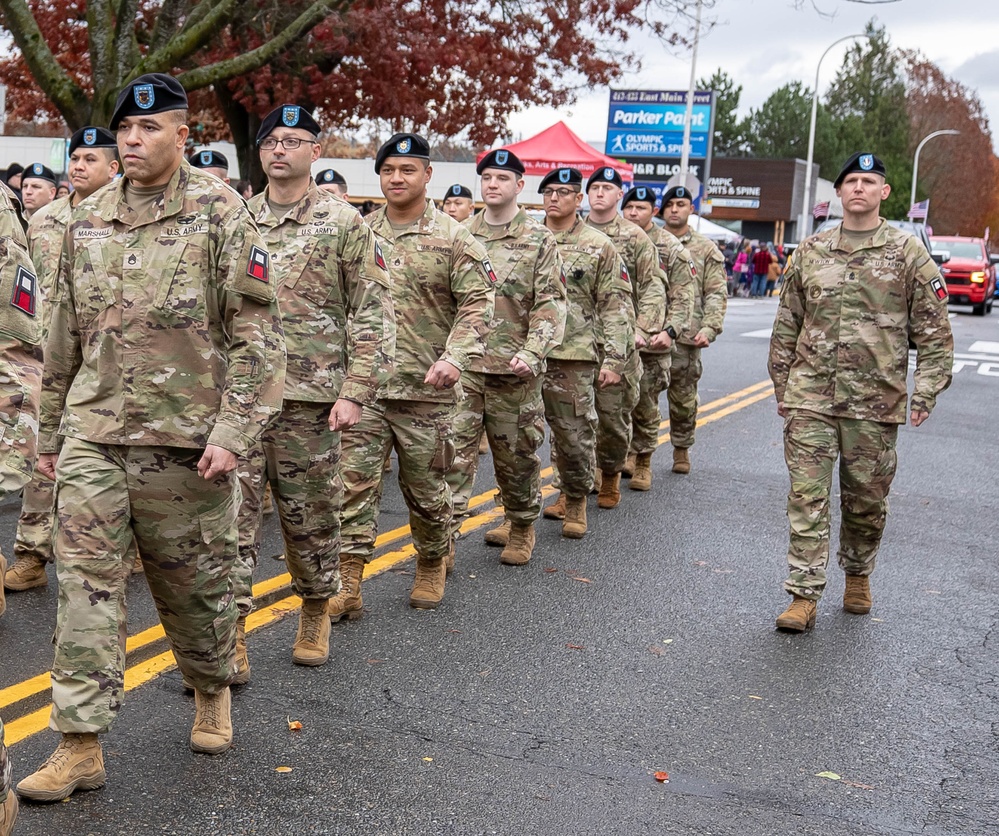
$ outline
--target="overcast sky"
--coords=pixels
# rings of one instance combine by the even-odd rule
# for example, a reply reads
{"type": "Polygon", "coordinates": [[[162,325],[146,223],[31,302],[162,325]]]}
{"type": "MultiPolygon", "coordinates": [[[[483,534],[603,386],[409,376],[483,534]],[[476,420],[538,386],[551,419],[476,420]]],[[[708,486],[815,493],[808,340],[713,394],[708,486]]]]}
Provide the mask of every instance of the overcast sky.
{"type": "MultiPolygon", "coordinates": [[[[884,24],[895,47],[917,49],[947,73],[978,93],[989,116],[994,146],[999,147],[999,19],[994,0],[908,0],[878,5],[832,0],[805,0],[805,8],[796,12],[793,0],[717,0],[711,14],[718,24],[700,40],[697,63],[697,78],[708,77],[719,66],[743,87],[740,109],[744,116],[750,107],[757,107],[778,87],[792,80],[803,80],[810,89],[814,84],[816,65],[824,49],[839,38],[863,31],[865,23],[874,15],[884,24]],[[835,16],[827,18],[813,11],[812,3],[835,16]]],[[[570,109],[531,108],[511,118],[511,128],[518,140],[544,129],[560,118],[587,141],[604,141],[608,109],[608,92],[604,88],[580,96],[578,103],[570,109]]],[[[655,40],[635,41],[636,48],[646,50],[641,71],[624,76],[614,87],[633,89],[686,89],[689,82],[690,54],[669,55],[655,40]]],[[[835,46],[823,61],[819,90],[824,94],[851,42],[835,46]]]]}

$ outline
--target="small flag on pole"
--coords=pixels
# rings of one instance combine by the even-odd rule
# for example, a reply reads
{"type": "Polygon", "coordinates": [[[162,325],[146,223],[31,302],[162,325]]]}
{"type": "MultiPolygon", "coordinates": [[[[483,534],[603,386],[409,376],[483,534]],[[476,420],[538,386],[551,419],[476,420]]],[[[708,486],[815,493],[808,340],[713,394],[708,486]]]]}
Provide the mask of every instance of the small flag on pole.
{"type": "Polygon", "coordinates": [[[929,199],[912,204],[908,212],[909,219],[914,220],[920,219],[922,220],[926,220],[928,213],[929,199]]]}
{"type": "Polygon", "coordinates": [[[828,217],[830,204],[829,201],[823,201],[815,205],[813,209],[813,217],[817,219],[828,217]]]}

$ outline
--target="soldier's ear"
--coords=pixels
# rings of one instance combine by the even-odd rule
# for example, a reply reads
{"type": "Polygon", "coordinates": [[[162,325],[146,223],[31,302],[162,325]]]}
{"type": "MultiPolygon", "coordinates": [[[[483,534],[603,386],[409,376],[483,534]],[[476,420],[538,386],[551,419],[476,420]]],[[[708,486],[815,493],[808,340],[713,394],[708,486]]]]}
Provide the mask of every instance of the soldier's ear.
{"type": "Polygon", "coordinates": [[[881,196],[881,200],[886,200],[889,196],[891,192],[891,187],[889,184],[885,183],[882,189],[881,196]]]}

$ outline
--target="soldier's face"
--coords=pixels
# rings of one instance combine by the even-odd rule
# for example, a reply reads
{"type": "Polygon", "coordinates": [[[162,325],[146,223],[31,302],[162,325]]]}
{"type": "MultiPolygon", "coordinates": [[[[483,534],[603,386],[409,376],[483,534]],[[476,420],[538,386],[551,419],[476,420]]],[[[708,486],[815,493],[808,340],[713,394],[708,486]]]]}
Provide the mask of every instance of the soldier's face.
{"type": "Polygon", "coordinates": [[[29,177],[24,179],[22,185],[22,201],[26,210],[30,212],[36,211],[54,200],[56,193],[56,186],[47,180],[29,177]]]}
{"type": "Polygon", "coordinates": [[[663,210],[663,217],[667,227],[671,230],[681,230],[686,227],[692,210],[692,202],[684,198],[674,198],[667,202],[663,210]]]}
{"type": "Polygon", "coordinates": [[[424,161],[408,157],[390,157],[384,160],[379,170],[380,188],[388,204],[394,208],[403,209],[411,206],[426,199],[426,191],[432,175],[432,167],[424,161]]]}
{"type": "Polygon", "coordinates": [[[654,206],[646,201],[638,201],[632,200],[623,208],[622,213],[625,218],[645,229],[650,225],[654,212],[654,206]]]}
{"type": "Polygon", "coordinates": [[[516,201],[517,197],[524,187],[525,181],[514,172],[502,169],[486,168],[481,175],[481,193],[485,204],[492,208],[500,208],[508,206],[516,201]]]}
{"type": "Polygon", "coordinates": [[[118,162],[112,156],[110,152],[99,149],[79,147],[71,154],[68,174],[75,191],[82,198],[87,197],[111,181],[114,177],[118,170],[118,162]]]}
{"type": "Polygon", "coordinates": [[[569,187],[555,186],[549,186],[543,193],[543,199],[546,218],[556,222],[564,221],[575,215],[582,203],[582,192],[569,187]],[[560,192],[567,192],[567,194],[560,194],[560,192]]]}
{"type": "Polygon", "coordinates": [[[472,215],[473,203],[470,199],[463,197],[448,197],[443,201],[442,211],[461,223],[472,215]]]}
{"type": "Polygon", "coordinates": [[[189,130],[178,118],[178,112],[167,112],[163,113],[124,117],[117,128],[118,149],[126,177],[138,186],[152,186],[166,184],[180,164],[189,130]]]}
{"type": "Polygon", "coordinates": [[[599,212],[603,212],[611,210],[615,208],[623,195],[623,190],[613,183],[605,182],[597,182],[590,186],[587,194],[591,208],[599,212]]]}
{"type": "Polygon", "coordinates": [[[837,191],[837,195],[842,199],[844,214],[861,215],[866,215],[877,212],[882,201],[889,196],[891,189],[882,176],[877,174],[866,172],[851,172],[844,179],[837,191]]]}
{"type": "Polygon", "coordinates": [[[274,129],[267,137],[278,140],[276,147],[268,150],[261,147],[259,151],[261,163],[268,180],[281,182],[301,180],[311,178],[311,167],[313,162],[319,158],[321,148],[312,134],[303,129],[280,126],[274,129]],[[291,149],[286,148],[282,141],[296,139],[301,143],[297,148],[291,149]]]}
{"type": "Polygon", "coordinates": [[[335,183],[324,183],[318,186],[320,190],[328,192],[342,198],[346,198],[348,192],[343,187],[335,183]]]}

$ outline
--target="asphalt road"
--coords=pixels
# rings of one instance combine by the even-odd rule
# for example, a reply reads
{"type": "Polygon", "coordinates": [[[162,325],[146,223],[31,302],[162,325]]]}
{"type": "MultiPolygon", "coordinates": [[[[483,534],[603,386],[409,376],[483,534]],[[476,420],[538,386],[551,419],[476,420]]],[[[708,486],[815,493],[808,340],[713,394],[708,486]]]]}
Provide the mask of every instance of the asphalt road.
{"type": "MultiPolygon", "coordinates": [[[[480,536],[490,511],[491,466],[485,459],[478,485],[484,503],[459,545],[458,565],[440,610],[420,613],[406,606],[412,572],[403,503],[395,484],[386,492],[380,572],[363,582],[366,616],[334,629],[333,658],[323,669],[300,669],[289,662],[296,621],[286,583],[274,521],[270,521],[259,574],[260,605],[249,640],[253,680],[234,694],[235,747],[219,758],[192,755],[187,744],[194,708],[168,658],[141,575],[130,581],[129,695],[105,745],[108,786],[52,806],[23,805],[18,834],[696,834],[733,836],[999,833],[999,587],[994,536],[996,403],[999,392],[999,314],[981,319],[957,308],[953,318],[960,370],[927,425],[902,429],[889,524],[873,586],[876,605],[868,617],[841,611],[842,575],[835,569],[814,632],[796,637],[774,631],[774,619],[788,602],[783,590],[787,478],[775,405],[766,381],[766,348],[776,300],[739,300],[732,303],[723,336],[705,355],[701,425],[689,477],[671,474],[668,442],[655,456],[653,491],[626,494],[619,509],[600,512],[590,498],[591,532],[581,541],[562,541],[557,523],[542,520],[535,557],[525,569],[504,567],[480,536]]],[[[36,768],[58,740],[45,726],[56,590],[53,577],[48,588],[10,596],[0,631],[0,710],[7,724],[16,781],[36,768]]],[[[18,506],[9,500],[0,510],[0,541],[9,555],[18,506]]]]}

